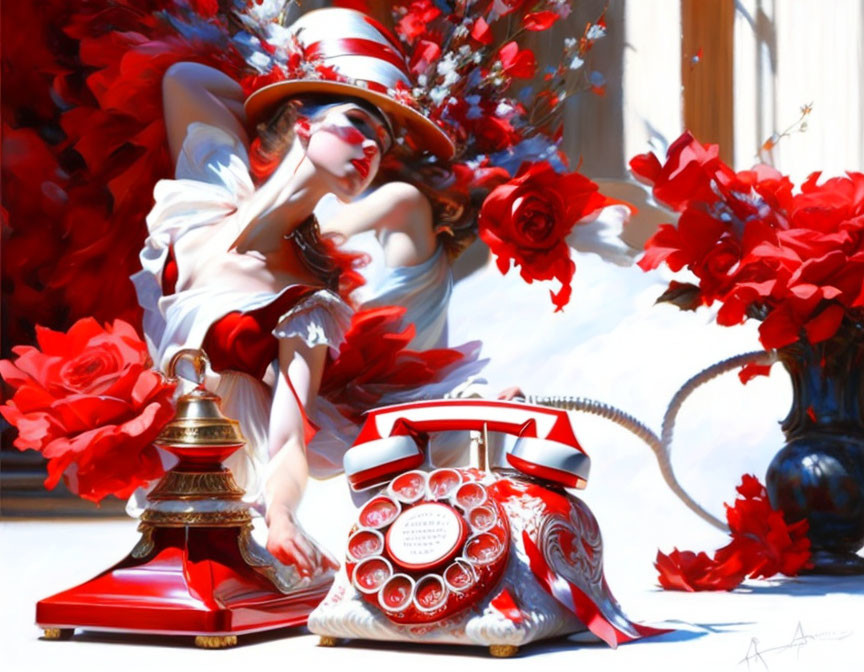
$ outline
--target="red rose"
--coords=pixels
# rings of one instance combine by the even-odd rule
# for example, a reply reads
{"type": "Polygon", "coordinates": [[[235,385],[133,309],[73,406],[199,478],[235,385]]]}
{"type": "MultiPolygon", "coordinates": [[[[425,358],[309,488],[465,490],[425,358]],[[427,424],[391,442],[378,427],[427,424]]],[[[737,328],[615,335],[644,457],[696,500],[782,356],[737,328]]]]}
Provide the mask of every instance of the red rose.
{"type": "Polygon", "coordinates": [[[97,502],[109,494],[125,498],[137,487],[160,476],[163,471],[157,450],[152,444],[161,429],[173,416],[172,395],[175,387],[150,367],[146,346],[128,323],[118,320],[103,329],[93,318],[84,318],[75,323],[66,334],[37,326],[36,334],[39,347],[23,346],[12,348],[18,359],[0,361],[0,372],[7,383],[15,388],[14,396],[0,410],[5,419],[19,430],[14,445],[21,450],[39,450],[48,460],[47,488],[54,488],[62,475],[72,491],[84,498],[97,502]]]}
{"type": "Polygon", "coordinates": [[[630,162],[630,167],[637,178],[652,185],[652,191],[655,198],[676,211],[682,211],[693,202],[712,203],[719,199],[712,183],[735,174],[719,158],[719,147],[715,145],[702,145],[689,132],[685,132],[669,146],[666,161],[662,166],[653,154],[635,156],[630,162]]]}
{"type": "Polygon", "coordinates": [[[484,110],[484,114],[475,120],[470,120],[468,125],[473,135],[477,149],[484,152],[496,152],[501,151],[516,144],[520,138],[519,134],[506,119],[494,116],[493,112],[484,110]]]}
{"type": "Polygon", "coordinates": [[[523,165],[515,178],[493,190],[483,203],[478,221],[479,235],[497,257],[497,264],[503,275],[508,271],[513,260],[519,268],[522,278],[527,281],[557,279],[563,284],[559,293],[550,292],[556,311],[561,309],[568,303],[571,291],[570,282],[575,271],[566,237],[579,220],[603,207],[607,201],[599,192],[596,184],[578,173],[558,174],[548,162],[523,165]]]}

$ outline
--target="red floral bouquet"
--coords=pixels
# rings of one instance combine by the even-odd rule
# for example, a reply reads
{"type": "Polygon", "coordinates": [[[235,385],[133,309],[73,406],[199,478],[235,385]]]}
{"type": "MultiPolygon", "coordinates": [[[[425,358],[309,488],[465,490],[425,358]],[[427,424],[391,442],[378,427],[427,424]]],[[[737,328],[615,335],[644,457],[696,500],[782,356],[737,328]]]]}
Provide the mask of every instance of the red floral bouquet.
{"type": "Polygon", "coordinates": [[[860,322],[864,316],[864,174],[855,172],[820,182],[820,173],[813,173],[795,193],[790,179],[769,166],[759,165],[748,171],[735,172],[719,159],[717,146],[703,145],[686,132],[671,145],[663,165],[652,153],[634,157],[629,164],[634,174],[651,185],[655,199],[680,213],[678,225],[664,224],[648,242],[640,266],[647,271],[665,262],[674,272],[686,268],[696,276],[698,284],[673,282],[660,301],[670,301],[688,310],[717,301],[722,304],[717,314],[718,324],[735,325],[750,317],[763,320],[758,333],[765,349],[781,348],[802,339],[813,344],[832,338],[845,321],[860,322]]]}
{"type": "Polygon", "coordinates": [[[163,468],[157,450],[152,444],[161,429],[173,416],[172,396],[175,386],[151,368],[146,346],[129,323],[119,320],[103,328],[92,317],[77,321],[66,334],[37,326],[38,347],[20,346],[13,348],[16,360],[0,360],[0,373],[7,384],[15,389],[14,395],[0,409],[0,414],[19,431],[14,444],[20,450],[38,450],[48,461],[46,487],[52,489],[62,476],[70,490],[83,498],[97,502],[110,493],[124,499],[137,487],[162,476],[163,468]]]}
{"type": "Polygon", "coordinates": [[[717,551],[712,558],[703,552],[680,551],[675,549],[667,555],[659,551],[655,565],[659,572],[659,583],[667,590],[699,591],[708,590],[732,590],[746,578],[765,578],[781,573],[788,576],[794,576],[810,564],[810,541],[807,536],[808,523],[804,519],[788,526],[781,512],[771,507],[765,487],[754,476],[744,475],[737,489],[739,496],[732,506],[726,505],[731,542],[717,551]]]}

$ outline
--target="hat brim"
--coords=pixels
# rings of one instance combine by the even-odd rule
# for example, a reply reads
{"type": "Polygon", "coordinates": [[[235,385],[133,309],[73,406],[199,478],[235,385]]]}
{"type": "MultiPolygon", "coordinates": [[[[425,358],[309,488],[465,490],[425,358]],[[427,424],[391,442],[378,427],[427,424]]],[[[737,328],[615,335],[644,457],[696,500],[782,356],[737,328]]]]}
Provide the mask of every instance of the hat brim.
{"type": "Polygon", "coordinates": [[[451,139],[434,123],[417,111],[394,100],[385,94],[377,92],[348,83],[322,80],[286,80],[265,86],[251,94],[244,105],[248,125],[252,129],[274,112],[279,103],[293,96],[318,93],[347,95],[367,101],[379,108],[388,115],[393,123],[406,129],[413,141],[419,148],[427,150],[440,158],[449,159],[455,154],[455,148],[451,139]]]}

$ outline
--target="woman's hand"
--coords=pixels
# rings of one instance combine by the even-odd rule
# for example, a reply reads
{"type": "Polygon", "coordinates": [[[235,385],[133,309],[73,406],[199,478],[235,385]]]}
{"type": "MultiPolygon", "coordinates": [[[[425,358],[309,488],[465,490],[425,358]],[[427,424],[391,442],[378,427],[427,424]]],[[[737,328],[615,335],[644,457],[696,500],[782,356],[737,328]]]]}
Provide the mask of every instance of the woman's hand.
{"type": "Polygon", "coordinates": [[[268,528],[267,549],[277,560],[287,565],[294,565],[301,576],[306,577],[310,576],[318,570],[338,569],[339,565],[337,561],[324,551],[316,546],[303,530],[290,510],[283,506],[275,506],[268,513],[268,528]]]}
{"type": "Polygon", "coordinates": [[[524,400],[526,396],[519,386],[512,386],[500,391],[497,398],[498,400],[511,401],[515,399],[524,400]]]}

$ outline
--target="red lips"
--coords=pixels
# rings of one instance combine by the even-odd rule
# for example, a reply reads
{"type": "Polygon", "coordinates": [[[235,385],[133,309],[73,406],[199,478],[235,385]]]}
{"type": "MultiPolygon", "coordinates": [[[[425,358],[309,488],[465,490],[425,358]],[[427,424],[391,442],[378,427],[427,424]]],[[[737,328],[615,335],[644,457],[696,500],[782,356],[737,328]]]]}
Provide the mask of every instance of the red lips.
{"type": "Polygon", "coordinates": [[[369,159],[363,158],[365,159],[355,159],[351,160],[351,163],[359,174],[361,178],[365,180],[369,173],[370,163],[369,159]]]}

